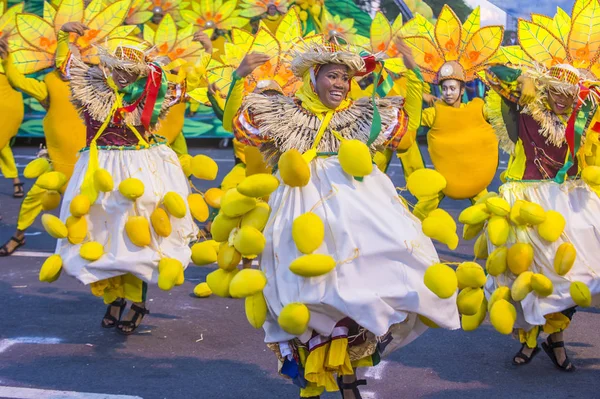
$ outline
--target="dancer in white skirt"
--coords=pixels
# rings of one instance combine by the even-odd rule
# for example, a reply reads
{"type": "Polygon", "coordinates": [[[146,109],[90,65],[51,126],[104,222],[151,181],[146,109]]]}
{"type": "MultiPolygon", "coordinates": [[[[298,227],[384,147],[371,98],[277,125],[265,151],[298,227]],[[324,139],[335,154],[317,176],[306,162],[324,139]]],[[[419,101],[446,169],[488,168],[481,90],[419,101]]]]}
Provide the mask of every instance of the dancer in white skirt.
{"type": "MultiPolygon", "coordinates": [[[[543,332],[549,335],[542,346],[556,367],[563,371],[575,370],[565,351],[563,333],[571,321],[576,305],[589,306],[600,293],[600,198],[594,188],[581,178],[599,173],[593,159],[584,155],[593,153],[593,142],[597,144],[598,126],[594,117],[598,96],[596,78],[589,69],[595,60],[587,63],[588,69],[577,69],[568,63],[575,61],[568,56],[563,64],[554,65],[556,57],[540,56],[531,40],[532,48],[521,44],[526,53],[547,61],[547,65],[532,65],[522,70],[501,66],[490,67],[486,73],[491,87],[504,97],[504,120],[497,121],[500,142],[511,157],[505,176],[506,181],[500,188],[500,199],[488,200],[506,216],[492,216],[487,228],[489,252],[486,293],[490,302],[490,315],[492,323],[501,333],[517,335],[522,347],[512,360],[515,366],[527,365],[540,350],[537,337],[543,332]]],[[[521,21],[518,29],[533,31],[529,22],[521,21]]],[[[563,46],[557,38],[548,48],[563,46]]]]}
{"type": "MultiPolygon", "coordinates": [[[[460,327],[455,295],[441,300],[424,286],[425,269],[439,261],[434,245],[422,232],[420,223],[403,204],[389,178],[371,163],[367,147],[361,143],[367,154],[367,171],[362,177],[345,172],[340,148],[360,142],[370,145],[371,154],[387,146],[394,149],[408,132],[414,133],[419,122],[422,81],[410,50],[401,40],[397,45],[404,57],[409,85],[407,101],[418,109],[415,120],[408,119],[403,98],[375,99],[364,98],[353,102],[346,99],[354,75],[366,66],[361,56],[332,43],[312,43],[303,51],[296,54],[291,64],[294,74],[305,81],[294,97],[249,94],[235,119],[237,138],[246,145],[258,145],[269,165],[281,167],[277,177],[287,183],[281,166],[300,152],[311,177],[296,187],[283,183],[270,197],[271,216],[264,231],[266,246],[260,258],[260,267],[268,280],[263,292],[268,309],[264,326],[266,342],[279,358],[281,374],[291,377],[301,389],[300,397],[318,397],[325,390],[340,390],[345,398],[360,398],[358,387],[366,382],[356,380],[355,367],[376,365],[380,358],[415,339],[426,330],[425,322],[433,322],[443,328],[456,329],[460,327]],[[308,251],[299,247],[298,236],[292,237],[292,226],[301,216],[312,218],[309,228],[323,223],[324,238],[310,259],[317,263],[306,265],[312,271],[291,271],[290,265],[308,251]],[[312,270],[324,257],[332,261],[335,268],[319,272],[312,270]]],[[[257,65],[244,63],[237,71],[235,85],[243,84],[243,80],[257,65]]]]}
{"type": "MultiPolygon", "coordinates": [[[[43,221],[46,228],[58,241],[56,252],[42,267],[39,278],[48,282],[56,279],[61,269],[90,287],[95,295],[103,297],[108,307],[101,326],[107,328],[115,327],[122,334],[132,334],[148,312],[145,306],[147,283],[158,283],[159,287],[166,290],[183,283],[183,271],[190,261],[191,252],[188,245],[197,236],[197,229],[186,203],[190,190],[177,156],[165,143],[157,143],[151,134],[158,122],[184,94],[178,85],[170,82],[165,68],[157,62],[149,62],[141,44],[127,42],[112,49],[98,48],[100,65],[88,65],[80,59],[74,45],[65,62],[65,67],[71,82],[72,101],[79,110],[87,128],[87,148],[82,150],[64,197],[59,220],[50,215],[44,215],[43,221]],[[131,311],[121,320],[127,299],[132,302],[131,311]]],[[[69,33],[83,34],[87,28],[79,23],[67,23],[61,28],[59,46],[68,45],[69,33]]]]}

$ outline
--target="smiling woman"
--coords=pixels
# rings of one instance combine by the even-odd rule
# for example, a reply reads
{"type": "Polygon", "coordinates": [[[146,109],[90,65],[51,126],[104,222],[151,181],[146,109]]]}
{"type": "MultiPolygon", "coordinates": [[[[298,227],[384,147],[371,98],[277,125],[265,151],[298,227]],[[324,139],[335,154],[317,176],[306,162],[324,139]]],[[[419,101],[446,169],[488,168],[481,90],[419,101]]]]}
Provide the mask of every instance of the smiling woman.
{"type": "MultiPolygon", "coordinates": [[[[347,98],[353,76],[371,72],[358,54],[335,43],[318,40],[292,52],[291,71],[304,82],[292,98],[276,93],[248,95],[234,119],[234,133],[242,143],[258,147],[267,163],[279,170],[276,175],[282,183],[270,196],[268,208],[272,210],[264,231],[265,245],[259,263],[267,282],[258,297],[247,298],[247,309],[253,310],[263,303],[265,315],[261,320],[248,316],[255,328],[264,324],[265,340],[280,361],[281,373],[292,378],[301,389],[300,397],[318,398],[323,391],[342,390],[344,397],[360,397],[358,386],[365,383],[356,379],[355,368],[377,365],[380,358],[409,343],[424,331],[430,320],[443,328],[454,329],[459,327],[455,296],[441,300],[424,286],[426,268],[440,261],[433,244],[422,232],[420,223],[401,202],[390,179],[373,164],[373,154],[386,148],[395,149],[416,130],[421,112],[422,80],[409,48],[398,38],[396,44],[407,68],[407,98],[364,98],[354,101],[347,98]]],[[[244,85],[244,78],[260,65],[260,56],[249,54],[236,71],[228,103],[244,85]]],[[[366,58],[373,65],[374,57],[366,58]]]]}

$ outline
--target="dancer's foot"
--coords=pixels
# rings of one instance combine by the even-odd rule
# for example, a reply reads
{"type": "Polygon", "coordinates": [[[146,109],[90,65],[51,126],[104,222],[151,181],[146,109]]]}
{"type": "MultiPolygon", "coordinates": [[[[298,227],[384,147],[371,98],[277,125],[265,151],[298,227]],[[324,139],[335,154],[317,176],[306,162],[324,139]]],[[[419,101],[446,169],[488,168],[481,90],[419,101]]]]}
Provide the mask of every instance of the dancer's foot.
{"type": "Polygon", "coordinates": [[[571,372],[575,370],[575,366],[571,362],[568,357],[566,351],[562,332],[549,335],[545,343],[541,343],[544,350],[558,369],[567,372],[571,372]]]}
{"type": "Polygon", "coordinates": [[[145,307],[145,302],[139,303],[132,303],[130,310],[124,319],[117,324],[117,331],[124,335],[130,335],[134,333],[141,323],[145,315],[151,313],[145,307]]]}
{"type": "Polygon", "coordinates": [[[101,325],[104,328],[112,328],[116,326],[121,317],[126,306],[126,302],[123,298],[118,298],[118,299],[109,304],[107,308],[106,312],[102,320],[101,325]]]}
{"type": "Polygon", "coordinates": [[[527,347],[524,343],[519,351],[514,357],[512,361],[513,365],[519,366],[527,364],[531,362],[536,355],[540,352],[540,348],[536,346],[535,348],[531,348],[527,347]]]}
{"type": "Polygon", "coordinates": [[[13,185],[14,190],[13,193],[13,197],[16,198],[20,198],[24,197],[24,188],[23,190],[24,183],[20,182],[19,179],[15,179],[13,185]]]}
{"type": "Polygon", "coordinates": [[[0,249],[0,257],[11,256],[18,248],[22,247],[25,243],[24,233],[20,233],[18,232],[5,243],[0,249]]]}
{"type": "Polygon", "coordinates": [[[338,376],[337,380],[340,391],[342,395],[342,399],[362,399],[358,386],[366,385],[366,380],[357,380],[355,373],[354,375],[346,375],[342,377],[338,376]]]}

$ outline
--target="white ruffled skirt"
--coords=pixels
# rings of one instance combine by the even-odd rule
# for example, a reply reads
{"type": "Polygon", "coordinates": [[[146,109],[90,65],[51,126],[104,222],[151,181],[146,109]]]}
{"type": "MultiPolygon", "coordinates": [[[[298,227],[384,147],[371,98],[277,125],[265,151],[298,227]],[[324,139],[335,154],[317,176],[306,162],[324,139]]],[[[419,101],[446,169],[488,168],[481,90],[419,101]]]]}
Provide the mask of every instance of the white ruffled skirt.
{"type": "MultiPolygon", "coordinates": [[[[165,238],[157,236],[151,228],[152,240],[150,245],[142,248],[135,245],[129,240],[125,230],[125,224],[129,216],[143,216],[149,221],[152,213],[160,203],[165,193],[173,191],[180,195],[187,204],[187,198],[190,193],[189,185],[176,154],[166,145],[161,144],[138,150],[120,149],[111,150],[98,149],[99,167],[107,170],[113,178],[114,188],[112,192],[99,194],[98,198],[86,216],[88,227],[88,236],[85,241],[96,241],[104,245],[104,255],[96,261],[91,262],[84,259],[79,255],[81,244],[75,245],[70,244],[67,239],[58,240],[56,253],[61,255],[63,262],[63,270],[83,283],[88,284],[129,273],[148,283],[156,283],[158,278],[158,262],[162,257],[178,259],[186,268],[192,255],[188,244],[197,236],[198,229],[188,209],[184,218],[178,219],[171,216],[172,234],[165,238]],[[118,189],[121,181],[132,176],[142,181],[145,187],[144,194],[134,202],[122,196],[118,189]]],[[[69,207],[72,199],[79,193],[88,165],[89,151],[84,151],[80,155],[62,202],[60,217],[64,223],[70,215],[69,207]]]]}
{"type": "Polygon", "coordinates": [[[408,343],[425,331],[426,327],[415,315],[420,314],[432,320],[441,327],[451,329],[460,328],[455,296],[442,300],[424,286],[424,274],[427,268],[439,260],[431,240],[422,233],[420,221],[411,214],[402,203],[390,179],[376,168],[360,183],[343,171],[336,157],[314,159],[311,163],[311,179],[306,187],[292,188],[283,184],[270,196],[271,217],[264,232],[267,243],[260,260],[261,268],[267,275],[268,283],[263,292],[270,310],[264,327],[267,343],[283,342],[295,338],[307,343],[314,331],[328,338],[339,321],[347,317],[377,336],[384,336],[394,324],[405,323],[404,327],[393,331],[402,331],[401,336],[394,334],[394,342],[387,345],[386,353],[408,343]],[[309,211],[316,213],[325,223],[325,241],[315,253],[332,255],[337,262],[335,269],[326,275],[310,278],[300,277],[289,270],[290,262],[303,255],[297,249],[292,237],[292,223],[295,218],[309,211]],[[282,330],[276,320],[284,306],[294,302],[304,303],[311,313],[308,331],[296,338],[282,330]]]}
{"type": "MultiPolygon", "coordinates": [[[[543,274],[551,280],[555,291],[549,296],[543,299],[532,292],[519,303],[514,303],[518,315],[515,327],[529,330],[534,326],[540,326],[546,323],[545,315],[561,312],[576,305],[570,296],[570,286],[572,282],[583,282],[589,287],[594,300],[600,300],[600,198],[583,180],[569,180],[561,184],[551,181],[527,182],[510,182],[501,186],[500,194],[511,206],[519,199],[539,204],[546,210],[553,210],[561,213],[567,222],[563,235],[555,242],[550,243],[542,239],[533,227],[521,227],[509,236],[508,247],[517,241],[531,244],[534,249],[534,260],[530,271],[543,274]],[[576,260],[571,270],[564,276],[558,275],[554,269],[554,259],[558,247],[565,242],[572,243],[577,252],[576,260]]],[[[488,299],[498,286],[511,287],[516,277],[508,270],[505,274],[495,277],[490,275],[485,288],[488,299]]],[[[488,248],[490,253],[496,248],[488,241],[488,248]]]]}

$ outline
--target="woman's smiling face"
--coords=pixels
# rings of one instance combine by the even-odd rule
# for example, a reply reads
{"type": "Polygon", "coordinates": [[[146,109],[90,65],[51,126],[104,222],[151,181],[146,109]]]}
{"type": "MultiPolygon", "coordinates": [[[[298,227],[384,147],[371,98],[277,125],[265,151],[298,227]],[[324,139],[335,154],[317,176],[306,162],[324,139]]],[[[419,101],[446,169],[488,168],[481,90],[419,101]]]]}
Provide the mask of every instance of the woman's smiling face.
{"type": "Polygon", "coordinates": [[[573,90],[573,93],[569,93],[569,94],[561,92],[550,87],[548,90],[548,104],[553,112],[558,115],[563,115],[569,112],[572,107],[576,97],[576,89],[573,90]]]}
{"type": "Polygon", "coordinates": [[[347,66],[336,64],[326,64],[321,67],[318,72],[316,78],[316,93],[323,105],[331,109],[336,109],[346,97],[349,91],[350,85],[350,77],[347,66]]]}

